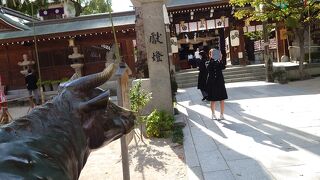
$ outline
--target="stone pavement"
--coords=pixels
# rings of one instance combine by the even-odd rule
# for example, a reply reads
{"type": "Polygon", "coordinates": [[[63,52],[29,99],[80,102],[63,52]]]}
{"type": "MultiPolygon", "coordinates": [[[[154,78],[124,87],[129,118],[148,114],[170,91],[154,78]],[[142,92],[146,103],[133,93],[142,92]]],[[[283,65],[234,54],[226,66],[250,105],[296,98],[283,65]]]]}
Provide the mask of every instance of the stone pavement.
{"type": "MultiPolygon", "coordinates": [[[[229,98],[225,104],[225,120],[219,122],[211,119],[210,103],[201,101],[202,97],[199,90],[195,88],[179,89],[177,97],[179,111],[184,115],[187,123],[184,133],[185,137],[184,148],[187,168],[188,179],[223,180],[258,180],[267,179],[286,180],[291,179],[320,180],[320,115],[319,111],[320,99],[320,76],[311,80],[291,82],[285,85],[255,81],[251,82],[230,83],[226,85],[229,98]]],[[[221,109],[217,105],[217,110],[221,109]]]]}
{"type": "MultiPolygon", "coordinates": [[[[230,83],[226,85],[229,97],[225,104],[225,120],[218,122],[210,119],[211,114],[209,103],[201,101],[200,91],[195,88],[180,89],[177,96],[178,108],[181,113],[180,117],[186,119],[187,125],[184,129],[185,140],[184,147],[188,179],[221,180],[251,180],[271,179],[282,180],[300,179],[307,180],[320,180],[320,115],[319,111],[320,97],[320,77],[309,80],[292,82],[284,85],[256,81],[252,82],[230,83]]],[[[14,117],[25,115],[29,107],[10,107],[9,110],[14,117]]],[[[153,176],[147,175],[146,177],[134,176],[131,179],[149,179],[153,176]]],[[[101,163],[97,162],[94,167],[102,167],[101,163]]],[[[119,156],[112,157],[118,161],[119,156]]],[[[148,167],[152,166],[152,162],[149,162],[148,167]]],[[[147,166],[143,162],[140,166],[147,166]]]]}

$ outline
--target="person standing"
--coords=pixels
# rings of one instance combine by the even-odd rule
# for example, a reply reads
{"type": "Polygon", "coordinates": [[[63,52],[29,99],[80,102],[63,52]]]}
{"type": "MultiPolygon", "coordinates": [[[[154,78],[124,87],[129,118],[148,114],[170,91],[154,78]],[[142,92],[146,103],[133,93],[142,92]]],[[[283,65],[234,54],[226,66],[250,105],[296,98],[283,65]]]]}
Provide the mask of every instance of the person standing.
{"type": "Polygon", "coordinates": [[[199,73],[198,76],[198,83],[197,88],[200,89],[201,92],[203,97],[202,100],[202,101],[206,100],[208,93],[207,95],[206,88],[206,83],[208,74],[206,66],[207,60],[208,62],[208,57],[204,51],[202,49],[199,53],[200,58],[199,59],[197,62],[198,64],[199,73]]]}
{"type": "Polygon", "coordinates": [[[25,77],[25,80],[26,86],[28,90],[30,96],[32,96],[32,94],[33,94],[36,101],[37,106],[38,105],[40,104],[39,97],[38,89],[37,84],[37,78],[36,76],[31,69],[28,69],[28,73],[25,77]]]}
{"type": "Polygon", "coordinates": [[[226,68],[225,64],[222,60],[222,56],[220,50],[219,50],[215,48],[209,50],[209,56],[210,60],[207,68],[208,72],[207,87],[207,94],[208,92],[207,100],[210,101],[210,105],[212,113],[212,119],[217,119],[215,113],[215,103],[216,101],[220,101],[220,119],[217,120],[223,120],[224,118],[224,100],[229,98],[228,97],[227,92],[225,86],[224,76],[223,75],[222,70],[226,68]]]}
{"type": "Polygon", "coordinates": [[[192,52],[191,51],[188,55],[188,59],[189,65],[192,67],[190,68],[194,68],[194,57],[192,52]]]}
{"type": "Polygon", "coordinates": [[[198,64],[198,61],[201,59],[200,50],[198,47],[194,53],[194,57],[196,62],[195,61],[197,67],[198,64]]]}

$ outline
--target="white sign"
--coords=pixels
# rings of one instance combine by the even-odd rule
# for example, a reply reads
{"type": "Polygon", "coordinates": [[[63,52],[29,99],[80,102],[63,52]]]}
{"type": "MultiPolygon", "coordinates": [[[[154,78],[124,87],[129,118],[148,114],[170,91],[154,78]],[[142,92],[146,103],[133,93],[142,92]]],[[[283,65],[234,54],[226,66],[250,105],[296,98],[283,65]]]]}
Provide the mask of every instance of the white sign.
{"type": "Polygon", "coordinates": [[[261,25],[256,25],[256,31],[262,31],[263,30],[263,26],[261,25]]]}
{"type": "Polygon", "coordinates": [[[243,57],[243,52],[238,52],[238,58],[242,59],[243,57]]]}
{"type": "Polygon", "coordinates": [[[193,31],[197,31],[197,22],[190,22],[189,25],[189,31],[192,32],[193,31]]]}
{"type": "Polygon", "coordinates": [[[224,20],[224,27],[229,27],[229,20],[230,19],[226,18],[224,20]]]}
{"type": "Polygon", "coordinates": [[[215,27],[216,23],[215,25],[215,21],[213,18],[212,20],[208,20],[207,23],[207,28],[210,29],[215,29],[216,25],[215,27]]]}
{"type": "Polygon", "coordinates": [[[178,53],[178,48],[177,37],[173,37],[171,38],[170,38],[171,52],[172,53],[178,53]]]}
{"type": "Polygon", "coordinates": [[[234,30],[230,31],[231,46],[234,47],[235,46],[239,46],[240,44],[239,35],[239,31],[237,30],[234,30]]]}
{"type": "Polygon", "coordinates": [[[176,29],[176,33],[179,34],[180,32],[180,24],[175,24],[176,29]]]}
{"type": "Polygon", "coordinates": [[[221,19],[217,19],[215,20],[216,28],[223,28],[224,26],[224,24],[221,19]]]}
{"type": "Polygon", "coordinates": [[[189,28],[188,23],[186,23],[183,21],[181,21],[180,24],[180,32],[189,32],[189,28]]]}
{"type": "Polygon", "coordinates": [[[225,40],[225,47],[226,53],[229,53],[230,51],[229,41],[229,37],[228,36],[225,40]]]}
{"type": "Polygon", "coordinates": [[[248,32],[255,32],[255,26],[248,26],[248,32]]]}
{"type": "Polygon", "coordinates": [[[200,19],[202,20],[197,22],[198,28],[198,30],[206,30],[207,28],[206,20],[204,19],[200,19]]]}

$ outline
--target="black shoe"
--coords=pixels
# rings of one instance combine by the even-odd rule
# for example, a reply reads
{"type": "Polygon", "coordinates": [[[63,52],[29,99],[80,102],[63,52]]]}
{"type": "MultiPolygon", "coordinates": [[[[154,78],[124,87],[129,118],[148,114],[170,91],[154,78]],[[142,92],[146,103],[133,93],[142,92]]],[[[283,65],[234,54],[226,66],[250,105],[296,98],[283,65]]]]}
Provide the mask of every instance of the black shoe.
{"type": "Polygon", "coordinates": [[[207,97],[203,97],[202,100],[202,101],[206,100],[207,97]]]}

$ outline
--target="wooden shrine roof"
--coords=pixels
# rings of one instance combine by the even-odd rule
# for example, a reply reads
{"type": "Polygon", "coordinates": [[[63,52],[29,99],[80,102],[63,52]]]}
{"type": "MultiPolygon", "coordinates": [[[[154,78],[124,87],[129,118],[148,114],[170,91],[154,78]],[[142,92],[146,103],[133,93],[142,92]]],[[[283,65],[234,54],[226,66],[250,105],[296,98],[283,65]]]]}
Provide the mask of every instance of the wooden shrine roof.
{"type": "Polygon", "coordinates": [[[0,6],[0,24],[2,21],[2,23],[7,25],[11,27],[9,29],[5,29],[5,31],[16,30],[26,30],[30,29],[29,27],[25,25],[25,23],[34,21],[38,21],[40,20],[31,17],[22,13],[11,9],[6,7],[0,6]]]}
{"type": "MultiPolygon", "coordinates": [[[[0,40],[6,40],[18,38],[30,37],[36,35],[36,36],[45,35],[64,33],[79,31],[92,30],[102,28],[107,28],[112,26],[109,17],[109,13],[102,13],[104,14],[89,15],[85,16],[81,16],[73,18],[60,19],[48,20],[44,21],[34,22],[35,35],[33,29],[33,22],[25,23],[26,27],[27,26],[31,28],[28,30],[17,31],[5,32],[0,33],[0,40]]],[[[128,12],[112,13],[114,27],[118,26],[133,25],[135,24],[135,11],[126,11],[128,12]]]]}
{"type": "Polygon", "coordinates": [[[168,10],[173,9],[179,9],[184,7],[189,8],[189,7],[191,8],[197,6],[197,7],[200,6],[211,5],[225,3],[229,3],[229,0],[168,0],[166,4],[168,10]]]}

